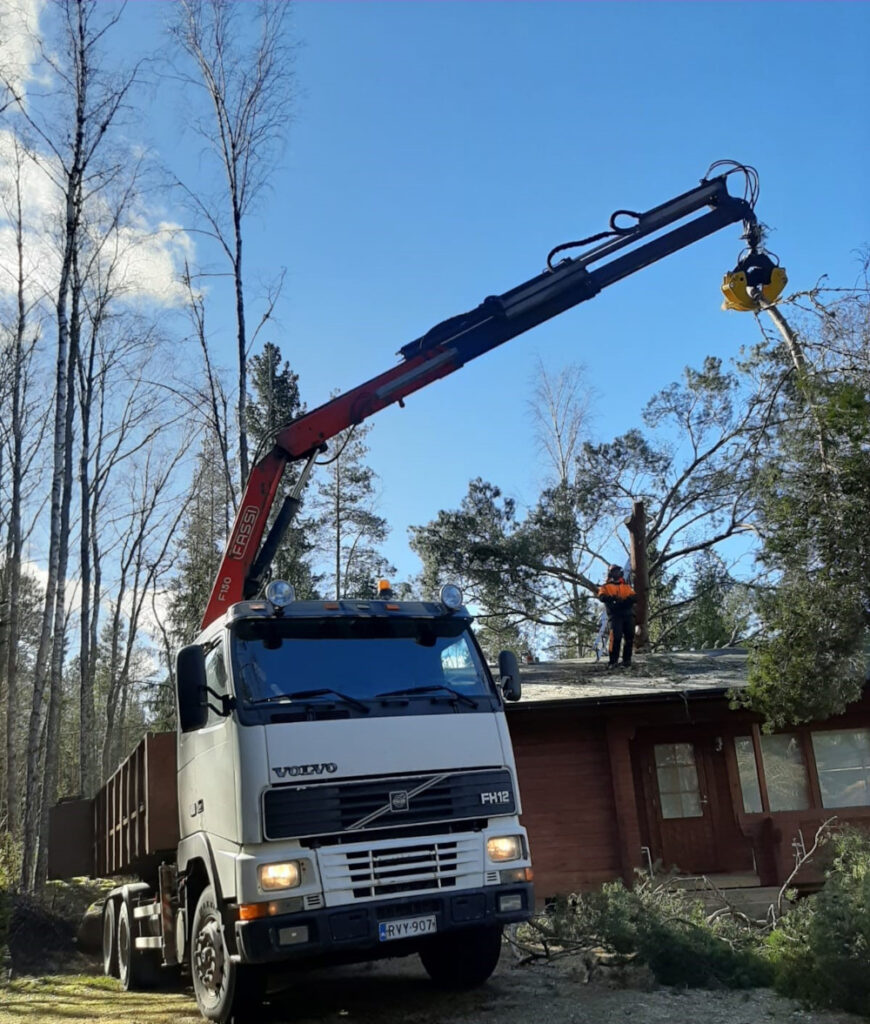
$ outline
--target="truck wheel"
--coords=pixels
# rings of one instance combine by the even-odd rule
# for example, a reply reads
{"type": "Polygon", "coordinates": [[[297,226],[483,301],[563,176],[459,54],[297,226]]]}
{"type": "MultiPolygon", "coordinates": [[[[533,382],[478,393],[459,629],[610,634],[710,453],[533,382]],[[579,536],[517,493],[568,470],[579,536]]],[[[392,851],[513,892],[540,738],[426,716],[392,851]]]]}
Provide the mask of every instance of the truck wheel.
{"type": "Polygon", "coordinates": [[[431,938],[420,952],[421,962],[432,980],[438,987],[453,990],[469,989],[480,985],[490,977],[498,962],[501,950],[502,925],[487,925],[473,927],[431,938]]]}
{"type": "Polygon", "coordinates": [[[103,969],[105,976],[118,976],[118,954],[116,938],[117,926],[117,905],[115,900],[108,898],[103,907],[102,947],[103,969]]]}
{"type": "Polygon", "coordinates": [[[190,968],[197,1004],[203,1016],[210,1020],[223,1024],[231,1020],[240,1021],[255,1015],[264,995],[265,975],[253,965],[241,965],[231,960],[227,950],[221,917],[213,887],[208,886],[201,894],[194,913],[190,941],[190,968]]]}
{"type": "Polygon", "coordinates": [[[157,984],[160,976],[159,962],[155,953],[149,950],[143,950],[135,948],[132,908],[130,903],[124,899],[119,906],[117,921],[117,959],[118,973],[123,989],[130,991],[152,987],[157,984]]]}

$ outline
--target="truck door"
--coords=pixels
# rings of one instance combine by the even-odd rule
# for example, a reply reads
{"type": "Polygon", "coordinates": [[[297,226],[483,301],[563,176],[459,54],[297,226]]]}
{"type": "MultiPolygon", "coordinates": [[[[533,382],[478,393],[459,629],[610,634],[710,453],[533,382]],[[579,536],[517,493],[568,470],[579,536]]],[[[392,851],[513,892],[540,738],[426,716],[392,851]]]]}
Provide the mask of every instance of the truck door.
{"type": "MultiPolygon", "coordinates": [[[[230,716],[223,716],[210,708],[205,727],[179,734],[179,812],[182,837],[198,831],[205,831],[233,840],[237,835],[235,770],[233,748],[231,741],[234,724],[230,716]]],[[[222,638],[208,650],[205,660],[207,683],[211,690],[220,695],[228,693],[228,678],[224,642],[222,638]]]]}

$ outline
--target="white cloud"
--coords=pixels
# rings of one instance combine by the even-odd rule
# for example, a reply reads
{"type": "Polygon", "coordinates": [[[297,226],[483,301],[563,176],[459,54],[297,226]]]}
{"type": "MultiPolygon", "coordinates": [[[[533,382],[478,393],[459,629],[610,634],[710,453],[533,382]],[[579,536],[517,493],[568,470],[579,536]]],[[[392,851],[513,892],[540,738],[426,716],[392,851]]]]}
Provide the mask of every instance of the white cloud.
{"type": "MultiPolygon", "coordinates": [[[[59,271],[59,254],[55,241],[63,198],[55,182],[60,176],[56,161],[44,155],[26,156],[18,162],[15,155],[16,136],[8,130],[0,132],[0,294],[14,294],[17,284],[17,263],[13,217],[15,206],[15,168],[20,165],[22,216],[25,225],[24,256],[28,298],[33,300],[53,291],[59,271]]],[[[113,275],[126,300],[132,302],[145,301],[167,306],[179,306],[186,300],[186,292],[179,279],[184,260],[192,257],[193,243],[178,223],[154,218],[148,210],[141,207],[110,234],[102,248],[103,270],[113,263],[113,275]]],[[[111,220],[108,209],[95,200],[89,215],[91,223],[111,220]]]]}
{"type": "Polygon", "coordinates": [[[18,95],[25,95],[28,82],[35,80],[35,69],[38,56],[37,38],[40,15],[47,0],[5,0],[0,10],[0,68],[4,77],[18,95]]]}
{"type": "Polygon", "coordinates": [[[119,260],[118,270],[125,294],[156,302],[166,306],[178,306],[186,301],[187,293],[181,282],[179,272],[185,259],[191,259],[193,246],[189,235],[177,224],[162,222],[154,227],[132,226],[121,227],[117,237],[119,260]]]}

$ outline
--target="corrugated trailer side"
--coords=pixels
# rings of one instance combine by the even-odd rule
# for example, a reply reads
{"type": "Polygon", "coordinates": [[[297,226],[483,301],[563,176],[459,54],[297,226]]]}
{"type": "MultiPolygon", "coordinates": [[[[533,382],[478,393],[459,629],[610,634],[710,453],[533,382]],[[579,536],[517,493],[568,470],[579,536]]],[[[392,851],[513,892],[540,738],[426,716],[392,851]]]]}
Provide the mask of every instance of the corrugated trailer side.
{"type": "Polygon", "coordinates": [[[176,739],[174,733],[148,733],[99,791],[93,802],[95,869],[97,875],[103,877],[135,874],[144,878],[156,868],[161,859],[173,856],[179,839],[176,779],[176,739]]]}

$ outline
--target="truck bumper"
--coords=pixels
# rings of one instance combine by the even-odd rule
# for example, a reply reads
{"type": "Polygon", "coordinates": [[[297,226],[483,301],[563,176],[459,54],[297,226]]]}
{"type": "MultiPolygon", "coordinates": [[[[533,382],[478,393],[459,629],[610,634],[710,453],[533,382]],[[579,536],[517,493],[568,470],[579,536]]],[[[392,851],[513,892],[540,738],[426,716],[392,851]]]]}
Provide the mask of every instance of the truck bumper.
{"type": "Polygon", "coordinates": [[[408,954],[417,950],[425,938],[380,941],[379,924],[386,922],[435,915],[437,934],[475,926],[504,924],[528,920],[534,906],[533,886],[528,882],[394,900],[375,901],[357,906],[347,906],[281,915],[257,920],[235,922],[236,947],[242,962],[251,963],[319,959],[325,962],[343,961],[347,962],[408,954]]]}

